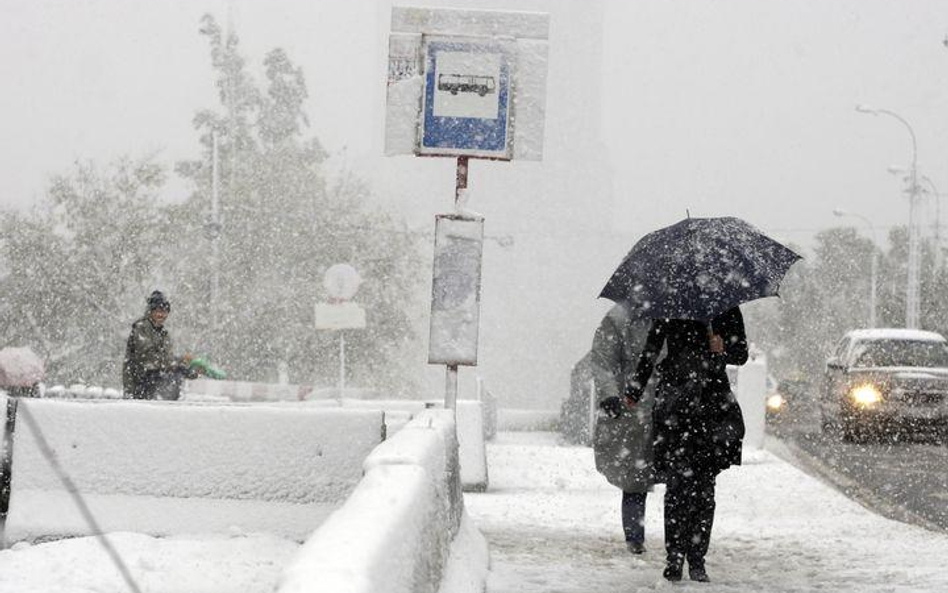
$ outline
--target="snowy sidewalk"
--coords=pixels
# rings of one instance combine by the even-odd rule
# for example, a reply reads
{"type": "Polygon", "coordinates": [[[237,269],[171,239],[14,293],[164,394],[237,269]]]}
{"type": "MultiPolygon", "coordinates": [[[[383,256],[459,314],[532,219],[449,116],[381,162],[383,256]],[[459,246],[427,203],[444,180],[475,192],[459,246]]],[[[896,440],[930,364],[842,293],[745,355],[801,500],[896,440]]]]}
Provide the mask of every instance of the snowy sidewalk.
{"type": "Polygon", "coordinates": [[[558,447],[552,433],[502,433],[488,447],[491,488],[484,494],[465,494],[467,510],[490,544],[491,564],[488,593],[528,592],[547,593],[633,592],[684,588],[696,591],[758,592],[815,591],[948,592],[948,536],[880,517],[765,450],[752,453],[743,466],[727,470],[718,478],[716,519],[707,564],[712,584],[684,581],[673,585],[660,576],[664,563],[661,485],[648,498],[646,517],[647,554],[638,558],[627,553],[622,540],[619,511],[621,494],[596,473],[590,448],[558,447]]]}

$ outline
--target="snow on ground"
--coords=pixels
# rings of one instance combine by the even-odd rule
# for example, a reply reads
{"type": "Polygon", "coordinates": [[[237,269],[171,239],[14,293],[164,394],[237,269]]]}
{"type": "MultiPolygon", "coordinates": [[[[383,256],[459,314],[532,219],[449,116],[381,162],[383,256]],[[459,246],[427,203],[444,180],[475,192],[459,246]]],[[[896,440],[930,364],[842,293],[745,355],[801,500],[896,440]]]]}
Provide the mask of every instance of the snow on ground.
{"type": "Polygon", "coordinates": [[[880,517],[765,450],[749,454],[744,466],[727,470],[718,479],[716,520],[707,562],[712,584],[692,583],[686,579],[677,585],[663,580],[662,486],[648,497],[646,517],[647,554],[636,558],[624,550],[619,510],[621,494],[596,473],[590,448],[558,447],[552,433],[502,433],[487,447],[491,482],[488,493],[464,495],[467,511],[492,548],[488,593],[525,592],[559,593],[639,592],[679,588],[707,592],[801,592],[805,591],[912,592],[948,592],[948,536],[880,517]]]}
{"type": "MultiPolygon", "coordinates": [[[[149,593],[271,593],[285,565],[300,546],[296,542],[266,535],[202,536],[181,536],[158,538],[135,533],[117,532],[107,536],[127,565],[131,574],[141,591],[149,593]]],[[[0,551],[0,593],[127,593],[129,589],[104,549],[94,538],[84,537],[33,545],[17,544],[11,549],[0,551]]]]}
{"type": "MultiPolygon", "coordinates": [[[[488,593],[524,592],[560,593],[672,591],[676,588],[711,593],[835,591],[908,593],[948,591],[948,535],[881,518],[765,450],[752,453],[743,466],[726,471],[718,480],[718,511],[707,564],[713,583],[668,583],[660,576],[663,568],[661,486],[649,498],[646,519],[648,553],[638,558],[627,554],[622,541],[619,514],[620,494],[595,472],[591,449],[558,446],[552,433],[502,433],[487,447],[491,480],[489,492],[465,494],[466,510],[491,545],[491,570],[488,593]]],[[[109,535],[143,592],[150,593],[269,593],[299,545],[291,540],[234,529],[230,535],[182,535],[160,538],[120,531],[109,535]]],[[[21,544],[0,552],[0,593],[122,593],[129,591],[105,551],[94,538],[84,537],[33,545],[21,544]]]]}
{"type": "MultiPolygon", "coordinates": [[[[197,532],[230,534],[264,532],[303,542],[340,504],[296,504],[292,503],[220,499],[86,494],[82,497],[102,532],[129,531],[158,536],[197,532]]],[[[6,540],[13,542],[90,535],[94,532],[69,494],[64,491],[19,490],[14,493],[6,526],[6,540]]]]}

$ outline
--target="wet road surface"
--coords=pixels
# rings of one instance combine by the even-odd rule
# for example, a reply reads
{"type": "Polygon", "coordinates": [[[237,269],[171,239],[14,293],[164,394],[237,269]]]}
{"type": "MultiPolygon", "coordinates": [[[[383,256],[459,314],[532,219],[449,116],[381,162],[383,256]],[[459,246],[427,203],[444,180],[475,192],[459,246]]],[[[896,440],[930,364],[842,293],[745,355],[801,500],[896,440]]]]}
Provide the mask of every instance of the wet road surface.
{"type": "Polygon", "coordinates": [[[817,418],[799,416],[768,427],[769,434],[781,440],[793,457],[808,470],[819,475],[847,495],[887,517],[920,525],[932,529],[948,531],[948,446],[938,436],[901,434],[875,438],[862,443],[844,443],[838,434],[821,434],[817,418]]]}

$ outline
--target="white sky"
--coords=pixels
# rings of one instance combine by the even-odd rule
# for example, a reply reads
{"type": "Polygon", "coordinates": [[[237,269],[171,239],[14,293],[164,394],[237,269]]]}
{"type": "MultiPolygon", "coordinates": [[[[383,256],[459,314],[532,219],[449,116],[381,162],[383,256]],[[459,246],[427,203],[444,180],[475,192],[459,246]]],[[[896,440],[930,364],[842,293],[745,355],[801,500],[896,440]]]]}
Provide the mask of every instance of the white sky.
{"type": "MultiPolygon", "coordinates": [[[[948,30],[948,3],[935,0],[832,0],[813,2],[786,0],[605,1],[601,65],[555,60],[569,26],[571,35],[598,37],[588,21],[574,19],[586,2],[527,0],[461,3],[513,9],[552,9],[551,91],[576,94],[567,110],[555,111],[557,97],[551,97],[551,117],[569,118],[596,137],[599,120],[607,154],[577,155],[577,160],[604,157],[612,164],[616,227],[636,234],[679,219],[688,207],[693,215],[736,214],[787,240],[806,241],[813,230],[839,223],[829,211],[837,206],[868,215],[880,233],[907,217],[898,179],[885,170],[891,165],[908,165],[911,150],[907,131],[895,119],[858,114],[853,108],[859,102],[897,111],[912,123],[918,138],[918,168],[948,193],[948,51],[941,42],[948,30]],[[566,83],[576,70],[601,70],[601,98],[566,83]]],[[[214,101],[206,42],[197,32],[199,16],[209,10],[226,22],[227,1],[169,0],[142,2],[111,0],[0,0],[0,80],[4,80],[0,109],[0,206],[26,206],[43,193],[48,175],[67,169],[75,158],[109,159],[124,153],[157,150],[168,163],[190,155],[197,145],[189,123],[195,110],[214,101]]],[[[346,164],[369,173],[379,165],[388,2],[338,0],[253,2],[236,0],[230,3],[246,55],[256,70],[265,51],[280,44],[304,67],[311,94],[310,109],[314,130],[331,152],[345,151],[346,164]]],[[[570,151],[570,134],[556,135],[558,122],[548,122],[548,149],[570,151]]],[[[185,188],[173,184],[169,192],[182,196],[185,188]]]]}
{"type": "Polygon", "coordinates": [[[628,178],[617,182],[623,215],[640,214],[653,226],[674,221],[690,203],[693,214],[715,214],[730,210],[788,239],[801,240],[808,234],[799,231],[838,223],[829,212],[835,206],[861,213],[882,229],[907,220],[907,199],[900,199],[901,182],[886,171],[890,165],[907,166],[911,158],[910,133],[895,119],[858,113],[853,108],[858,102],[897,112],[910,122],[918,138],[918,166],[943,192],[948,189],[948,51],[941,43],[948,31],[948,3],[920,1],[746,1],[634,2],[622,9],[610,5],[615,17],[607,20],[604,106],[607,115],[606,140],[617,160],[629,162],[628,178]],[[659,198],[679,211],[658,214],[648,205],[628,199],[632,194],[659,198]]]}

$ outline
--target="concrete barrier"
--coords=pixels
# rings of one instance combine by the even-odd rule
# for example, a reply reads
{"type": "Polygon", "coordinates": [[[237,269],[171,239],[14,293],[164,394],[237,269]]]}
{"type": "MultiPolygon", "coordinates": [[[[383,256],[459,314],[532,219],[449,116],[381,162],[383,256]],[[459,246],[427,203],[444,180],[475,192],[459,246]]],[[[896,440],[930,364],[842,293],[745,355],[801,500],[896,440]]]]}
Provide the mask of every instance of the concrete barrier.
{"type": "Polygon", "coordinates": [[[760,449],[763,445],[766,420],[766,387],[767,365],[762,359],[750,360],[744,365],[738,368],[736,396],[741,408],[745,425],[745,435],[742,447],[746,450],[760,449]]]}
{"type": "MultiPolygon", "coordinates": [[[[267,383],[240,381],[206,379],[201,378],[186,381],[184,391],[188,393],[194,393],[212,396],[226,397],[232,401],[248,402],[253,401],[297,401],[339,398],[340,393],[337,387],[321,387],[310,385],[267,383]]],[[[344,390],[343,397],[361,399],[377,399],[380,394],[377,390],[352,387],[344,390]]]]}
{"type": "Polygon", "coordinates": [[[497,430],[502,431],[556,431],[559,421],[560,414],[558,410],[518,409],[500,408],[497,413],[497,430]]]}
{"type": "Polygon", "coordinates": [[[49,448],[74,489],[84,496],[105,530],[130,530],[162,535],[181,529],[188,531],[231,531],[235,528],[269,530],[268,525],[277,525],[278,533],[302,539],[351,493],[362,477],[361,462],[382,440],[383,412],[376,410],[344,410],[243,404],[209,405],[137,401],[20,399],[13,442],[12,491],[7,527],[12,540],[86,534],[90,532],[44,450],[49,448]]]}
{"type": "MultiPolygon", "coordinates": [[[[278,593],[436,593],[449,564],[452,545],[464,520],[454,416],[449,410],[431,410],[420,413],[392,438],[377,447],[364,461],[365,476],[343,506],[329,517],[304,545],[295,559],[286,570],[277,589],[278,593]]],[[[467,528],[463,540],[476,539],[475,547],[487,549],[480,533],[467,528]]],[[[486,574],[486,553],[482,555],[485,566],[477,574],[486,574]]]]}
{"type": "MultiPolygon", "coordinates": [[[[460,473],[463,490],[482,492],[488,488],[489,480],[486,453],[487,426],[486,425],[488,404],[474,400],[457,400],[457,436],[459,443],[460,473]]],[[[327,400],[310,400],[297,405],[348,409],[381,410],[385,412],[386,436],[391,437],[414,417],[420,414],[427,409],[441,409],[443,405],[441,401],[407,400],[371,400],[349,399],[329,399],[327,400]]]]}
{"type": "Polygon", "coordinates": [[[483,379],[477,376],[476,383],[476,394],[475,399],[483,403],[484,434],[486,440],[490,441],[496,436],[498,419],[498,401],[496,397],[486,386],[483,379]]]}
{"type": "Polygon", "coordinates": [[[489,480],[486,453],[485,406],[483,402],[472,400],[457,400],[457,436],[459,443],[459,452],[462,490],[466,491],[481,492],[488,490],[489,480]]]}

